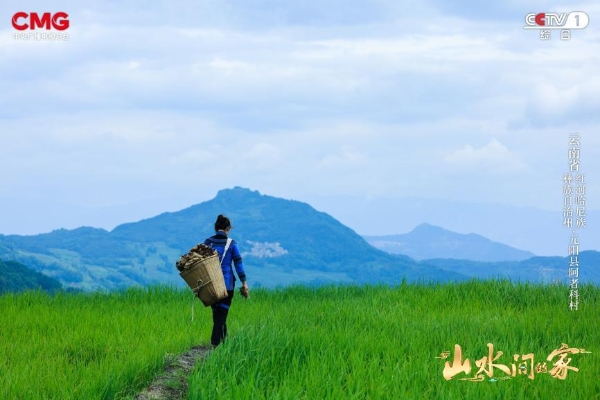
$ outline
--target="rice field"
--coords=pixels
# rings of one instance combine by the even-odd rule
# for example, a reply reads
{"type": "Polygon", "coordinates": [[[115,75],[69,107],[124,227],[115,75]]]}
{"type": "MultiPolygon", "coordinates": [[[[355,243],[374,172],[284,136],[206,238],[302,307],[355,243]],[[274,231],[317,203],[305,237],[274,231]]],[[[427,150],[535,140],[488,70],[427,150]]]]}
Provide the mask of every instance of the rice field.
{"type": "MultiPolygon", "coordinates": [[[[390,288],[383,286],[331,286],[316,288],[298,286],[272,290],[252,290],[249,301],[236,295],[229,316],[227,342],[209,354],[189,377],[189,399],[386,399],[533,399],[537,398],[600,399],[600,287],[580,286],[580,310],[569,312],[567,286],[516,284],[505,281],[473,281],[464,283],[439,285],[405,284],[390,288]],[[586,349],[575,354],[562,352],[547,362],[547,357],[564,343],[574,349],[586,349]],[[456,358],[455,344],[462,348],[462,358],[456,358]],[[446,363],[446,373],[455,375],[449,381],[443,377],[446,363]],[[467,372],[467,360],[472,368],[467,372]]],[[[158,374],[173,355],[210,340],[211,312],[196,299],[194,318],[191,322],[191,292],[165,286],[110,293],[60,293],[53,296],[38,292],[0,296],[0,399],[131,399],[158,374]]]]}
{"type": "Polygon", "coordinates": [[[129,398],[150,381],[172,354],[182,352],[208,336],[208,325],[200,323],[199,309],[203,306],[196,299],[196,321],[191,323],[191,293],[162,286],[144,290],[132,289],[124,292],[83,294],[59,293],[53,296],[40,292],[33,292],[0,296],[1,323],[0,328],[0,399],[104,399],[129,398]]]}
{"type": "Polygon", "coordinates": [[[300,287],[254,293],[252,303],[238,301],[232,312],[232,337],[226,345],[212,353],[190,378],[190,399],[478,399],[600,399],[600,290],[595,287],[580,288],[582,305],[577,312],[568,311],[567,290],[564,286],[514,285],[505,281],[474,282],[461,284],[427,285],[403,285],[395,288],[342,286],[313,289],[300,287]],[[548,356],[564,343],[592,353],[568,354],[570,367],[564,380],[549,374],[560,356],[546,362],[548,356]],[[458,373],[450,380],[445,379],[443,373],[446,361],[453,367],[455,344],[462,346],[463,360],[470,359],[471,373],[458,373]],[[479,363],[489,372],[489,361],[495,365],[489,375],[482,371],[483,381],[458,380],[474,377],[480,369],[476,363],[489,355],[488,343],[493,344],[493,355],[479,363]],[[539,363],[546,363],[548,372],[528,374],[539,363]],[[532,352],[534,356],[532,368],[523,369],[523,361],[531,363],[532,352]],[[498,365],[505,365],[511,374],[506,374],[498,365]],[[452,353],[444,359],[442,353],[452,353]],[[513,363],[517,372],[513,378],[513,363]]]}

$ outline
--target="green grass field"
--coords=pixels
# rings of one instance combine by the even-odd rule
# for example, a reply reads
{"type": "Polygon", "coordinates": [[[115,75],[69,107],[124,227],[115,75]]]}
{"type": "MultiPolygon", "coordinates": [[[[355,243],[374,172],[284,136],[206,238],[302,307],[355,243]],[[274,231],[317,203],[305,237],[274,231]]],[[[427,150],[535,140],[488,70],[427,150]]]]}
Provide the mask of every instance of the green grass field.
{"type": "Polygon", "coordinates": [[[232,317],[232,337],[227,345],[213,352],[190,379],[190,398],[252,398],[279,399],[314,398],[489,399],[589,399],[600,398],[600,329],[599,288],[589,287],[580,289],[583,304],[577,312],[568,311],[567,288],[557,286],[513,285],[507,282],[488,281],[436,286],[405,285],[390,290],[383,287],[343,287],[316,289],[298,288],[256,293],[251,304],[238,301],[232,317]],[[473,368],[470,378],[479,370],[474,362],[488,355],[487,343],[494,344],[494,358],[500,350],[504,354],[493,363],[512,366],[514,354],[534,354],[535,362],[543,362],[549,354],[563,343],[588,350],[591,354],[574,354],[569,365],[579,368],[579,373],[569,369],[566,380],[555,379],[547,373],[535,375],[533,381],[522,374],[508,380],[498,379],[507,375],[498,369],[482,382],[460,381],[466,374],[460,374],[448,382],[443,376],[445,360],[436,358],[446,349],[454,353],[454,344],[460,344],[465,357],[470,359],[473,368]]]}
{"type": "MultiPolygon", "coordinates": [[[[167,288],[151,288],[147,290],[129,290],[123,293],[59,294],[52,296],[39,292],[0,296],[1,323],[0,328],[0,399],[103,399],[126,398],[133,395],[160,371],[169,354],[182,352],[207,337],[210,328],[200,320],[200,313],[196,311],[197,319],[192,324],[190,311],[191,293],[167,288]]],[[[197,299],[196,310],[203,308],[197,299]]]]}
{"type": "MultiPolygon", "coordinates": [[[[316,288],[297,287],[275,290],[253,290],[248,301],[236,296],[230,313],[228,341],[210,354],[198,365],[189,379],[189,399],[321,399],[332,398],[469,399],[600,399],[600,288],[589,286],[580,287],[580,310],[569,312],[567,287],[517,284],[501,281],[473,282],[458,284],[432,285],[402,285],[394,288],[343,286],[316,288]],[[535,374],[533,380],[520,373],[510,379],[498,367],[480,383],[460,379],[474,377],[479,368],[475,363],[488,355],[488,342],[494,345],[494,364],[519,367],[513,356],[534,353],[534,361],[548,364],[548,372],[535,374]],[[549,372],[559,357],[547,362],[546,357],[563,343],[592,353],[570,355],[569,369],[565,380],[552,377],[549,372]],[[464,360],[469,359],[473,370],[468,374],[460,372],[451,380],[443,379],[444,362],[453,362],[455,343],[462,347],[464,360]],[[444,350],[452,353],[447,359],[438,358],[444,350]]],[[[131,398],[161,370],[169,355],[182,352],[194,345],[208,342],[211,326],[210,310],[195,302],[195,320],[191,323],[190,292],[166,288],[153,288],[146,290],[130,290],[122,293],[58,294],[53,297],[35,292],[0,297],[3,322],[0,327],[0,399],[54,398],[65,399],[98,399],[131,398]]]]}

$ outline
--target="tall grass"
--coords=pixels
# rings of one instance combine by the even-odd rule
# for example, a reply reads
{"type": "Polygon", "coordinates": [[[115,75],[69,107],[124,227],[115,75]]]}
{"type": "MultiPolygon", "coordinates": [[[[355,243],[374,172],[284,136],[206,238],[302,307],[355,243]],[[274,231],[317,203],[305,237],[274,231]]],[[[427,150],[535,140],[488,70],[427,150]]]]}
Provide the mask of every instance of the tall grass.
{"type": "MultiPolygon", "coordinates": [[[[300,287],[271,291],[254,291],[250,302],[239,301],[232,308],[232,334],[228,342],[211,354],[190,378],[189,398],[224,399],[357,399],[370,398],[433,399],[530,399],[539,398],[600,399],[600,300],[600,289],[589,286],[581,288],[582,302],[577,312],[568,311],[566,287],[511,283],[506,281],[473,281],[460,284],[428,285],[404,285],[391,289],[384,287],[328,287],[316,289],[300,287]],[[494,357],[500,350],[504,354],[494,362],[511,366],[514,354],[524,355],[534,353],[536,363],[545,361],[550,352],[565,342],[573,347],[584,348],[593,353],[572,355],[571,365],[579,368],[579,372],[570,371],[566,380],[559,380],[547,374],[537,374],[532,381],[522,374],[508,380],[491,380],[486,376],[484,382],[458,381],[464,377],[473,377],[479,368],[474,363],[488,354],[487,343],[494,344],[494,357]],[[470,375],[460,374],[448,382],[442,376],[445,361],[453,361],[454,344],[460,344],[473,369],[470,375]],[[446,349],[453,354],[446,360],[436,358],[446,349]]],[[[494,370],[494,379],[506,376],[501,370],[494,370]]]]}
{"type": "MultiPolygon", "coordinates": [[[[295,287],[273,290],[253,290],[248,301],[236,296],[230,312],[228,341],[209,355],[190,377],[189,399],[305,399],[370,398],[435,399],[528,398],[600,399],[600,288],[591,286],[580,287],[580,311],[568,311],[567,289],[563,286],[516,284],[504,281],[473,281],[468,283],[435,285],[404,284],[393,288],[367,286],[295,287]],[[564,382],[540,373],[532,381],[521,375],[509,380],[475,382],[460,381],[464,373],[447,382],[442,375],[445,360],[437,358],[445,349],[453,352],[455,343],[460,345],[473,367],[471,378],[477,370],[475,361],[487,355],[487,342],[504,353],[496,362],[510,366],[513,354],[535,353],[536,362],[545,360],[549,353],[564,343],[593,352],[573,355],[571,365],[579,368],[579,372],[570,371],[564,382]]],[[[0,296],[0,399],[130,399],[160,372],[169,356],[208,342],[211,326],[211,313],[196,300],[194,322],[190,321],[191,292],[167,287],[154,287],[110,293],[72,294],[59,293],[52,296],[39,292],[0,296]]],[[[496,370],[494,378],[504,374],[496,370]]]]}
{"type": "MultiPolygon", "coordinates": [[[[199,319],[191,324],[190,307],[191,295],[189,291],[181,291],[164,287],[155,287],[148,289],[133,289],[122,292],[81,294],[58,293],[52,296],[41,292],[33,292],[0,296],[1,323],[0,328],[0,399],[109,399],[130,397],[164,367],[165,354],[182,352],[208,337],[210,327],[206,320],[199,319]]],[[[204,308],[198,302],[196,308],[204,308]]]]}

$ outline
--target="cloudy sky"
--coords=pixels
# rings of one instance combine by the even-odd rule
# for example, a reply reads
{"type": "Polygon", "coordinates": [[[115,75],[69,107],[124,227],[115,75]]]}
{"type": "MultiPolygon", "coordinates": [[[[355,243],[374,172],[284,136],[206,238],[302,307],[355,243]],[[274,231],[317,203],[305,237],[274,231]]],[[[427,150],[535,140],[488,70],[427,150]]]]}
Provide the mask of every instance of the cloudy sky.
{"type": "Polygon", "coordinates": [[[587,173],[588,210],[600,210],[600,28],[600,5],[595,1],[570,2],[544,1],[353,1],[328,0],[310,1],[165,1],[143,2],[123,1],[8,1],[0,5],[0,168],[0,234],[31,234],[84,225],[107,228],[210,200],[221,189],[240,185],[274,196],[319,203],[320,210],[333,213],[340,198],[392,199],[410,197],[562,210],[562,174],[567,172],[568,134],[578,132],[581,136],[582,172],[587,173]],[[67,12],[70,20],[69,41],[15,40],[11,19],[16,11],[67,12]],[[587,29],[572,32],[572,40],[562,41],[555,30],[550,41],[540,40],[538,31],[523,29],[527,12],[564,12],[582,10],[591,17],[587,29]]]}

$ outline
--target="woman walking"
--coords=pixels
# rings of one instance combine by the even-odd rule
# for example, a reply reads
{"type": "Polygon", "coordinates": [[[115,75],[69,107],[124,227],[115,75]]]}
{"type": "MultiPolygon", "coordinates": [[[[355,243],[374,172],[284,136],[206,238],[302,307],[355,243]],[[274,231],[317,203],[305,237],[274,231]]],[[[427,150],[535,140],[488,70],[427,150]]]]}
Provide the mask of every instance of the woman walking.
{"type": "Polygon", "coordinates": [[[205,240],[204,244],[210,246],[218,252],[228,296],[212,306],[213,322],[213,328],[211,338],[211,344],[215,347],[225,340],[227,333],[227,329],[226,322],[228,313],[234,293],[236,280],[233,270],[234,265],[238,277],[242,284],[240,292],[243,296],[247,298],[249,292],[242,260],[239,249],[235,240],[228,238],[231,227],[230,219],[223,215],[219,215],[214,225],[215,235],[205,240]]]}

